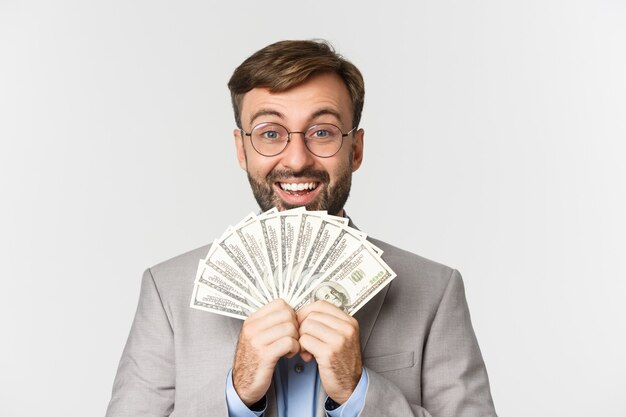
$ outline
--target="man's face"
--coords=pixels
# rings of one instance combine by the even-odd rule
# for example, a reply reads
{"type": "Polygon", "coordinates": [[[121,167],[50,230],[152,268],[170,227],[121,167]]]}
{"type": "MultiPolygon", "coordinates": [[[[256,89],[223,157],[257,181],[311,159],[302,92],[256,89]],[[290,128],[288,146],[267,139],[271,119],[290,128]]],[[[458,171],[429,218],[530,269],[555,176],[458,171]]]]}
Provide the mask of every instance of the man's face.
{"type": "MultiPolygon", "coordinates": [[[[258,154],[251,145],[250,137],[244,135],[237,129],[234,133],[239,163],[247,173],[255,197],[262,210],[266,211],[275,206],[280,210],[303,206],[310,210],[326,210],[331,214],[341,214],[349,193],[352,173],[361,165],[363,145],[363,129],[344,138],[342,146],[338,153],[328,158],[320,158],[311,153],[305,145],[303,135],[298,133],[291,135],[291,141],[279,155],[268,157],[258,154]],[[292,191],[299,184],[307,184],[304,190],[292,191]]],[[[289,131],[302,132],[312,125],[322,123],[332,123],[347,133],[352,127],[352,105],[347,88],[338,74],[324,73],[311,78],[304,83],[284,92],[272,93],[267,88],[255,88],[244,96],[241,108],[242,128],[248,132],[256,125],[263,122],[274,122],[285,126],[289,131]]]]}

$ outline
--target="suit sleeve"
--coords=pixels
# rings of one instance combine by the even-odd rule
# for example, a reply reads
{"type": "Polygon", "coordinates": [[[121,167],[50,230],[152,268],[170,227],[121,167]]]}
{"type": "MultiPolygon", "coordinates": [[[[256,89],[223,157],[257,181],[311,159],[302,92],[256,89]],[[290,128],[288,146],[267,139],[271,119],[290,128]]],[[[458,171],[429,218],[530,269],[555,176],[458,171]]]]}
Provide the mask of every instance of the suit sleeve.
{"type": "Polygon", "coordinates": [[[379,416],[394,417],[496,417],[485,367],[471,323],[462,280],[458,271],[454,270],[445,289],[429,331],[423,352],[421,373],[422,405],[411,404],[407,401],[400,389],[380,375],[369,370],[370,383],[364,408],[361,417],[379,416]]]}
{"type": "Polygon", "coordinates": [[[138,307],[127,342],[120,361],[106,417],[169,417],[174,408],[175,384],[174,339],[173,331],[164,309],[161,299],[150,270],[144,271],[138,307]]]}

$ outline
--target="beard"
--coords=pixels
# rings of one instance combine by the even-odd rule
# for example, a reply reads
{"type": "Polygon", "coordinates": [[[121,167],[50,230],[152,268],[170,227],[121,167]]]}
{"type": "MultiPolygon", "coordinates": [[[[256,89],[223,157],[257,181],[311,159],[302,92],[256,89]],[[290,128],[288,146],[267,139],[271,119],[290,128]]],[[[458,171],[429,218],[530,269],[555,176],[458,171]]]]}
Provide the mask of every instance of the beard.
{"type": "Polygon", "coordinates": [[[303,178],[314,179],[319,182],[318,187],[322,187],[317,197],[304,207],[308,210],[312,211],[321,210],[325,210],[332,215],[337,215],[343,208],[348,198],[351,186],[351,179],[352,173],[350,169],[352,161],[352,154],[350,154],[349,163],[346,167],[340,174],[335,183],[331,185],[328,172],[320,170],[306,169],[299,172],[295,172],[290,170],[272,170],[262,181],[252,177],[248,171],[247,176],[255,198],[262,211],[267,211],[276,206],[281,211],[300,207],[283,201],[275,191],[274,184],[282,180],[297,178],[303,178]]]}

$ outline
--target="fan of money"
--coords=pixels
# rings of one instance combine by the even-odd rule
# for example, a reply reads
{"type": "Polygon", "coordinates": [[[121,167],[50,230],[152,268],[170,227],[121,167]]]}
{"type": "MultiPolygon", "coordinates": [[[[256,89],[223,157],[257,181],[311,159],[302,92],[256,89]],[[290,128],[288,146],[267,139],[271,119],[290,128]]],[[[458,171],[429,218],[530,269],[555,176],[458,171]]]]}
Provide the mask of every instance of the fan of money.
{"type": "Polygon", "coordinates": [[[382,251],[367,240],[363,232],[348,226],[348,219],[327,214],[325,211],[308,211],[304,207],[280,212],[275,208],[259,215],[249,214],[236,225],[228,228],[219,239],[214,240],[206,257],[199,261],[190,307],[236,318],[243,319],[274,299],[282,298],[297,311],[307,304],[320,300],[327,300],[351,315],[355,313],[391,281],[396,275],[381,258],[382,251]]]}

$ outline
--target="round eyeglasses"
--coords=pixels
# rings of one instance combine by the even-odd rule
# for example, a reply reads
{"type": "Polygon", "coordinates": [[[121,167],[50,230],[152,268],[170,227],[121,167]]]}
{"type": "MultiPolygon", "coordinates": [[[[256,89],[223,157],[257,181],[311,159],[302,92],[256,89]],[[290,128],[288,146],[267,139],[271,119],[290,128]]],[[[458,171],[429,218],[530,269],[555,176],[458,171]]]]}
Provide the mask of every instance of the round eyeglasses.
{"type": "Polygon", "coordinates": [[[306,131],[289,131],[281,124],[265,122],[255,125],[250,132],[240,131],[245,135],[251,137],[251,143],[256,152],[264,156],[269,157],[275,156],[281,153],[287,146],[291,139],[291,135],[296,133],[303,134],[305,145],[310,152],[314,155],[323,158],[331,157],[338,153],[342,145],[344,138],[354,132],[356,127],[344,134],[339,127],[328,123],[317,124],[309,127],[306,131]]]}

